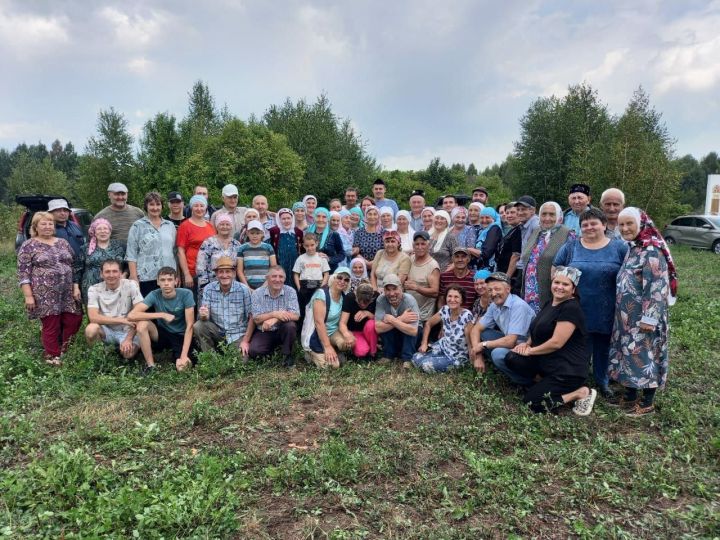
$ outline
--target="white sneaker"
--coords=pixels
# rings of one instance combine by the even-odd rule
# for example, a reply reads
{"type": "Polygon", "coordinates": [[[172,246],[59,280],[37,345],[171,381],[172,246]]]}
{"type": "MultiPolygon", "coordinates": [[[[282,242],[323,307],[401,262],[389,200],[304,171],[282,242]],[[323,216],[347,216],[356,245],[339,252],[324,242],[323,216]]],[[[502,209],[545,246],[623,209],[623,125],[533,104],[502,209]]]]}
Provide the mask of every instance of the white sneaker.
{"type": "Polygon", "coordinates": [[[585,398],[580,399],[576,400],[573,409],[574,414],[581,416],[588,416],[592,411],[595,401],[597,397],[597,392],[595,389],[591,389],[589,395],[585,398]]]}

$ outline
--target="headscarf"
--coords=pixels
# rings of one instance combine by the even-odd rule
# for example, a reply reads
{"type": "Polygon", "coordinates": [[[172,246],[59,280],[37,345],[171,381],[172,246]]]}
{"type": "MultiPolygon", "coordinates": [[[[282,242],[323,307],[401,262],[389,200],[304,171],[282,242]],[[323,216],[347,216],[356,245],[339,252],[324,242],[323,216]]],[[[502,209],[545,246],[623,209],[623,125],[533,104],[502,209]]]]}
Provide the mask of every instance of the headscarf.
{"type": "Polygon", "coordinates": [[[480,213],[482,217],[483,215],[492,217],[494,221],[488,226],[481,228],[478,235],[476,243],[476,249],[481,249],[483,244],[486,239],[489,232],[493,227],[498,227],[502,231],[501,219],[499,215],[495,209],[489,206],[484,208],[480,213]]]}
{"type": "Polygon", "coordinates": [[[299,201],[292,204],[291,210],[294,212],[296,209],[301,208],[305,210],[306,208],[306,206],[304,202],[299,201]]]}
{"type": "MultiPolygon", "coordinates": [[[[371,205],[366,208],[364,213],[366,217],[367,213],[371,210],[374,210],[378,212],[378,214],[380,213],[380,209],[373,205],[371,205]]],[[[376,226],[379,230],[381,227],[381,225],[379,221],[379,215],[378,217],[378,222],[376,226]]],[[[364,227],[367,223],[363,223],[364,227]]]]}
{"type": "Polygon", "coordinates": [[[282,208],[277,211],[277,224],[281,233],[286,233],[295,234],[295,220],[293,211],[288,208],[282,208]],[[292,222],[289,228],[285,228],[282,224],[282,220],[280,218],[282,214],[288,214],[292,217],[292,222]]]}
{"type": "Polygon", "coordinates": [[[430,233],[431,237],[436,234],[437,235],[435,242],[432,249],[433,253],[437,253],[441,248],[444,241],[451,227],[451,220],[450,216],[447,211],[443,210],[437,210],[434,214],[435,217],[440,217],[446,220],[448,225],[442,232],[436,233],[435,226],[430,233]]]}
{"type": "Polygon", "coordinates": [[[435,208],[430,206],[425,206],[421,212],[421,216],[425,211],[429,211],[433,214],[431,215],[435,215],[436,211],[436,209],[435,208]]]}
{"type": "Polygon", "coordinates": [[[675,264],[669,249],[661,233],[655,226],[652,220],[644,211],[634,207],[626,207],[619,213],[618,218],[625,216],[633,218],[638,226],[638,234],[633,241],[637,246],[643,247],[654,246],[662,252],[667,261],[671,300],[669,302],[673,305],[677,296],[678,278],[675,264]]]}
{"type": "Polygon", "coordinates": [[[220,213],[216,219],[215,222],[216,231],[219,235],[219,224],[225,222],[229,224],[230,224],[232,228],[234,225],[234,221],[231,215],[227,213],[220,213]]]}
{"type": "Polygon", "coordinates": [[[307,200],[311,199],[315,200],[316,204],[316,208],[318,204],[318,200],[316,196],[312,195],[305,195],[302,200],[306,207],[306,222],[308,225],[313,223],[314,219],[314,215],[307,212],[307,200]]]}
{"type": "Polygon", "coordinates": [[[395,219],[396,223],[395,229],[400,236],[401,240],[401,249],[403,252],[410,253],[413,251],[413,237],[415,232],[412,226],[412,220],[410,212],[406,210],[400,210],[397,214],[395,219]],[[408,220],[408,233],[400,233],[397,226],[397,219],[402,216],[408,220]]]}
{"type": "Polygon", "coordinates": [[[468,213],[466,208],[462,206],[457,206],[452,209],[450,214],[451,220],[451,225],[454,229],[455,225],[455,218],[459,212],[464,212],[465,216],[465,221],[467,224],[468,213]]]}
{"type": "Polygon", "coordinates": [[[358,228],[363,228],[364,226],[364,214],[361,208],[357,207],[354,207],[349,210],[350,213],[353,213],[359,216],[360,220],[358,226],[358,228]]]}
{"type": "Polygon", "coordinates": [[[190,198],[189,203],[191,209],[194,205],[198,203],[202,203],[206,208],[208,204],[208,203],[206,198],[204,196],[195,194],[197,195],[194,195],[190,198]]]}
{"type": "Polygon", "coordinates": [[[97,246],[96,230],[99,225],[106,225],[112,234],[112,225],[107,219],[103,218],[96,218],[91,224],[88,230],[88,235],[90,239],[88,247],[87,254],[90,255],[94,252],[97,246]]]}
{"type": "Polygon", "coordinates": [[[305,195],[302,199],[302,203],[306,206],[306,204],[307,200],[311,198],[315,200],[316,204],[317,204],[318,201],[316,196],[308,194],[309,195],[305,195]]]}
{"type": "MultiPolygon", "coordinates": [[[[361,263],[363,268],[363,275],[359,277],[362,278],[366,278],[368,277],[367,268],[365,260],[361,257],[357,257],[352,259],[350,265],[350,269],[352,270],[353,265],[357,262],[361,263]]],[[[351,271],[351,278],[356,276],[354,276],[351,271]]]]}
{"type": "Polygon", "coordinates": [[[574,267],[557,266],[553,277],[560,275],[566,277],[577,287],[581,276],[583,272],[574,267]]]}
{"type": "Polygon", "coordinates": [[[540,225],[541,229],[540,234],[545,235],[545,242],[547,242],[554,232],[558,230],[563,223],[564,217],[562,209],[558,203],[554,201],[547,201],[542,204],[538,210],[538,214],[541,215],[544,206],[551,206],[554,208],[556,216],[556,223],[551,227],[546,229],[542,229],[542,224],[540,225]]]}
{"type": "MultiPolygon", "coordinates": [[[[314,212],[314,216],[321,214],[325,215],[328,219],[328,222],[321,234],[321,237],[319,243],[318,250],[323,249],[330,231],[329,216],[330,213],[329,210],[323,207],[317,207],[314,212]]],[[[308,227],[308,232],[317,234],[316,229],[317,225],[314,221],[313,224],[308,227]]]]}
{"type": "Polygon", "coordinates": [[[484,269],[480,269],[479,271],[478,269],[474,275],[474,280],[480,280],[478,279],[486,280],[491,274],[490,270],[484,269]]]}

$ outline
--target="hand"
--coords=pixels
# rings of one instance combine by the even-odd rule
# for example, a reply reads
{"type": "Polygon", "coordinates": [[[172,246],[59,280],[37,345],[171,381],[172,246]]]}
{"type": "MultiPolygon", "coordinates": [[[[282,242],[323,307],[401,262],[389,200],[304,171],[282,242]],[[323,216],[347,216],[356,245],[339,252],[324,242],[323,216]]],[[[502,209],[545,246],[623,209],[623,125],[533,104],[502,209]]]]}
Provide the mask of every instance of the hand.
{"type": "Polygon", "coordinates": [[[277,311],[275,317],[277,319],[283,322],[288,322],[290,319],[290,313],[286,311],[277,311]]]}
{"type": "Polygon", "coordinates": [[[209,318],[210,313],[209,308],[208,306],[201,306],[198,311],[199,318],[202,320],[208,320],[209,318]]]}
{"type": "Polygon", "coordinates": [[[176,368],[178,372],[180,372],[185,370],[191,366],[191,360],[186,356],[181,356],[180,358],[176,359],[176,368]]]}
{"type": "Polygon", "coordinates": [[[482,342],[477,342],[473,347],[473,351],[476,355],[480,355],[483,352],[484,348],[482,342]]]}
{"type": "Polygon", "coordinates": [[[191,275],[187,274],[189,275],[185,276],[184,282],[184,286],[187,288],[192,289],[192,288],[194,285],[194,281],[191,275]]]}
{"type": "Polygon", "coordinates": [[[262,324],[261,329],[264,331],[268,331],[277,323],[277,319],[273,318],[272,318],[265,320],[262,324]]]}
{"type": "Polygon", "coordinates": [[[246,340],[241,340],[239,349],[243,357],[247,357],[249,354],[249,342],[245,341],[246,340]]]}
{"type": "Polygon", "coordinates": [[[419,318],[419,314],[415,312],[408,308],[399,318],[400,321],[407,324],[417,322],[419,318]]]}
{"type": "Polygon", "coordinates": [[[161,318],[167,322],[169,323],[174,321],[175,320],[175,316],[173,314],[164,312],[162,313],[161,314],[161,318]]]}
{"type": "Polygon", "coordinates": [[[531,347],[526,343],[521,343],[516,346],[512,351],[523,356],[529,356],[529,350],[531,347]]]}
{"type": "Polygon", "coordinates": [[[482,355],[479,355],[474,358],[473,363],[474,368],[480,373],[485,373],[486,369],[486,366],[483,358],[482,355]]]}
{"type": "Polygon", "coordinates": [[[353,347],[354,346],[356,342],[356,338],[355,337],[352,333],[348,333],[343,335],[344,341],[348,347],[349,348],[353,347]]]}
{"type": "Polygon", "coordinates": [[[418,351],[422,353],[426,353],[428,349],[428,343],[424,342],[422,342],[418,349],[418,351]]]}
{"type": "Polygon", "coordinates": [[[73,296],[74,300],[79,302],[81,299],[81,293],[80,288],[78,284],[73,284],[73,296]]]}
{"type": "Polygon", "coordinates": [[[407,290],[413,290],[411,291],[417,290],[417,285],[415,281],[410,279],[407,279],[404,284],[404,288],[407,292],[407,290]]]}
{"type": "Polygon", "coordinates": [[[327,254],[320,252],[316,253],[322,258],[327,260],[328,258],[327,254]]]}
{"type": "Polygon", "coordinates": [[[35,301],[34,296],[25,296],[24,298],[25,308],[29,311],[31,311],[35,309],[36,305],[35,301]]]}
{"type": "Polygon", "coordinates": [[[639,325],[639,329],[644,332],[650,332],[654,331],[655,327],[646,323],[641,322],[639,325]]]}
{"type": "Polygon", "coordinates": [[[355,322],[360,322],[365,319],[370,317],[371,315],[368,311],[362,310],[356,313],[353,318],[355,322]]]}
{"type": "Polygon", "coordinates": [[[339,359],[337,354],[333,347],[330,347],[324,352],[326,361],[330,366],[335,368],[339,367],[339,359]]]}
{"type": "MultiPolygon", "coordinates": [[[[129,279],[135,282],[139,285],[139,277],[136,275],[132,276],[131,275],[129,279]]],[[[179,286],[179,284],[176,284],[176,286],[179,286]]],[[[177,279],[176,277],[176,281],[177,283],[177,279]]]]}
{"type": "Polygon", "coordinates": [[[120,351],[123,355],[128,354],[132,351],[134,347],[134,342],[133,344],[132,338],[127,337],[120,343],[119,348],[120,351]]]}

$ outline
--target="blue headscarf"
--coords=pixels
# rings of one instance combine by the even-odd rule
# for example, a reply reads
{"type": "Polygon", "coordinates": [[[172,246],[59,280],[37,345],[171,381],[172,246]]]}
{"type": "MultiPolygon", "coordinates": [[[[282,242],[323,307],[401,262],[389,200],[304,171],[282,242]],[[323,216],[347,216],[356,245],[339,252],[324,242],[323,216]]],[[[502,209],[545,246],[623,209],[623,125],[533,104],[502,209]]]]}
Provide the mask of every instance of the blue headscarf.
{"type": "Polygon", "coordinates": [[[488,226],[481,228],[479,232],[475,247],[480,250],[490,230],[494,227],[498,227],[502,231],[501,219],[500,216],[494,208],[487,206],[480,212],[480,216],[489,216],[493,219],[493,223],[488,226]]]}
{"type": "MultiPolygon", "coordinates": [[[[328,221],[322,233],[319,243],[318,250],[322,250],[324,246],[330,231],[329,218],[329,210],[323,207],[319,207],[315,209],[313,216],[315,217],[319,214],[325,215],[328,221]]],[[[308,227],[308,232],[317,234],[316,231],[316,224],[315,222],[308,227]]]]}
{"type": "Polygon", "coordinates": [[[360,220],[359,223],[358,228],[364,228],[364,214],[362,210],[358,207],[354,207],[350,209],[350,212],[355,214],[359,216],[360,220]]]}
{"type": "Polygon", "coordinates": [[[486,269],[480,269],[479,271],[478,269],[474,275],[474,280],[481,280],[479,279],[485,280],[491,275],[490,271],[486,269]]]}

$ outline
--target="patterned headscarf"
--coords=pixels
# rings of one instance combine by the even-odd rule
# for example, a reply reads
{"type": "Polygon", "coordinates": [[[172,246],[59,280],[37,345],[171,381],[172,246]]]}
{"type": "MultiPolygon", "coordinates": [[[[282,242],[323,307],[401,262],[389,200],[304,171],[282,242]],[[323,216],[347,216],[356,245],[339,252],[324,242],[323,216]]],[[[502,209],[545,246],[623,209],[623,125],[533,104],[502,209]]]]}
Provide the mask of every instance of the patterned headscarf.
{"type": "Polygon", "coordinates": [[[566,277],[577,287],[581,276],[583,272],[574,267],[557,266],[553,277],[558,276],[562,276],[566,277]]]}
{"type": "Polygon", "coordinates": [[[288,208],[282,208],[277,211],[277,223],[281,233],[289,233],[294,234],[295,224],[295,220],[293,211],[288,208]],[[288,214],[292,217],[292,222],[289,228],[285,228],[282,224],[282,220],[280,218],[282,214],[288,214]]]}
{"type": "Polygon", "coordinates": [[[204,196],[200,195],[193,195],[189,201],[189,205],[191,209],[195,204],[200,203],[207,207],[208,203],[206,198],[204,196]]]}
{"type": "Polygon", "coordinates": [[[103,218],[96,218],[91,224],[88,230],[88,234],[90,239],[88,247],[87,254],[90,255],[94,252],[97,246],[96,230],[99,225],[106,225],[112,234],[112,225],[107,219],[103,218]]]}

